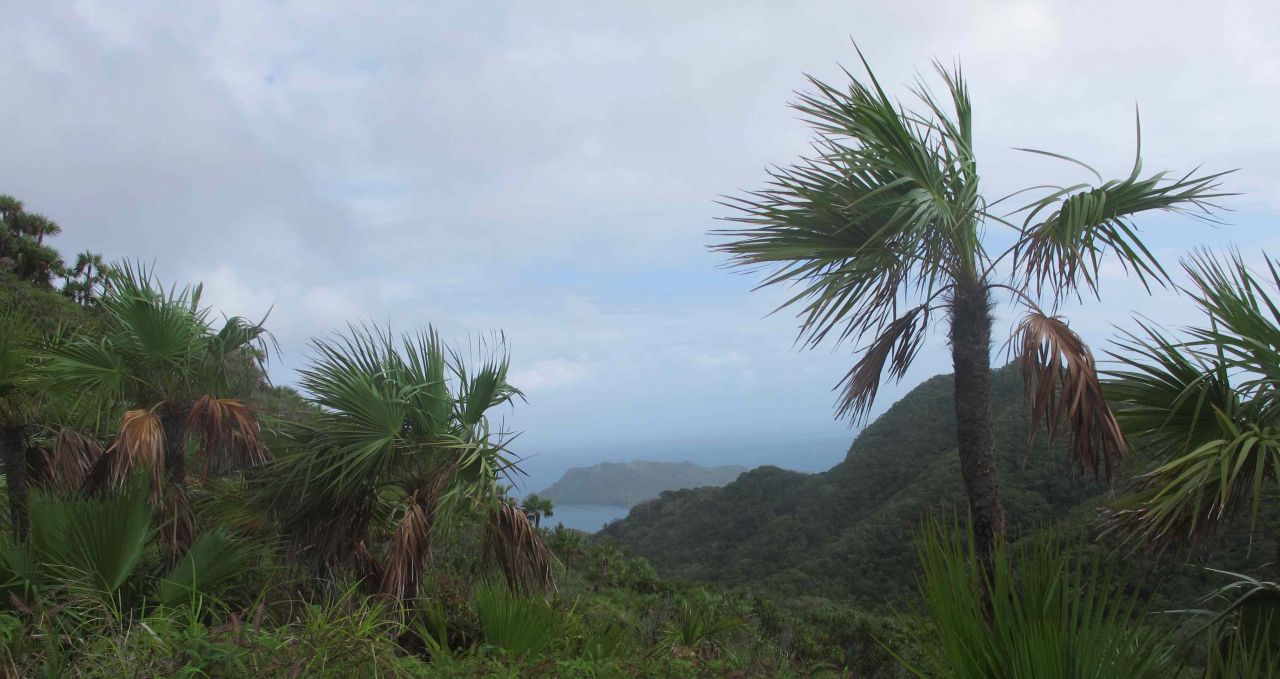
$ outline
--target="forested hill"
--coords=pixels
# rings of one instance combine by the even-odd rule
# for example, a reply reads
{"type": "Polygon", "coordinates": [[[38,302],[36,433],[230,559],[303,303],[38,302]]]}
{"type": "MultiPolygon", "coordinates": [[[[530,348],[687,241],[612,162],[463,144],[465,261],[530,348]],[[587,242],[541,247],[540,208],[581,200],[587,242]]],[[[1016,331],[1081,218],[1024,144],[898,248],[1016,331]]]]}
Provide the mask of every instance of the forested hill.
{"type": "Polygon", "coordinates": [[[636,461],[625,463],[604,463],[586,467],[578,467],[568,470],[560,480],[538,494],[552,499],[556,504],[596,504],[629,507],[639,502],[655,498],[664,491],[700,487],[721,486],[732,481],[746,471],[746,467],[732,465],[707,467],[689,462],[668,462],[636,461]]]}
{"type": "MultiPolygon", "coordinates": [[[[681,579],[753,586],[780,596],[820,596],[877,608],[903,601],[914,593],[916,560],[912,538],[926,516],[938,510],[964,513],[965,506],[955,442],[951,375],[933,377],[910,392],[858,436],[844,461],[822,474],[807,474],[770,467],[755,468],[724,487],[669,492],[633,508],[626,519],[610,524],[601,534],[617,539],[626,550],[647,558],[663,575],[681,579]]],[[[1108,496],[1105,485],[1072,471],[1063,456],[1050,453],[1042,435],[1029,449],[1021,379],[1011,365],[993,374],[993,405],[1002,490],[1013,536],[1067,518],[1069,532],[1081,532],[1108,496]]],[[[1203,579],[1202,574],[1174,565],[1167,579],[1203,579]]],[[[1254,552],[1273,547],[1254,544],[1254,552]]]]}

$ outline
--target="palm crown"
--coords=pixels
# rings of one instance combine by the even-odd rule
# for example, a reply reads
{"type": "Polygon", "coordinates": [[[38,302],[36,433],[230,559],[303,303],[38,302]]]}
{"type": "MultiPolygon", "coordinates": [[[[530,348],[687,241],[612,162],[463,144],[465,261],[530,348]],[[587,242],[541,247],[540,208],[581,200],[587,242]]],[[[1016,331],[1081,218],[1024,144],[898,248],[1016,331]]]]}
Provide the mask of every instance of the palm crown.
{"type": "Polygon", "coordinates": [[[522,395],[507,379],[508,362],[501,339],[480,366],[473,369],[458,351],[445,346],[433,330],[399,338],[377,328],[353,327],[347,335],[313,341],[315,360],[301,372],[300,385],[320,411],[311,421],[290,426],[290,446],[281,453],[269,494],[283,510],[301,545],[329,562],[352,556],[379,577],[383,591],[403,599],[415,596],[440,512],[489,506],[492,520],[505,528],[488,536],[496,558],[509,574],[532,549],[545,557],[545,547],[521,533],[528,521],[498,496],[496,480],[510,465],[506,433],[491,431],[488,412],[522,395]],[[384,559],[366,551],[373,531],[385,526],[392,534],[391,549],[384,559]]]}

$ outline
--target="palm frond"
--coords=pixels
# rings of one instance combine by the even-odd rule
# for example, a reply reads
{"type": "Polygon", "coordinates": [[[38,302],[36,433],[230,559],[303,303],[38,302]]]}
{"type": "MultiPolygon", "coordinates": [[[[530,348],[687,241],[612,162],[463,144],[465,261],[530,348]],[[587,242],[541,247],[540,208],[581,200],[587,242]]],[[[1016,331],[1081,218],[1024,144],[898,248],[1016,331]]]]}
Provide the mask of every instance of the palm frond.
{"type": "Polygon", "coordinates": [[[986,677],[1040,677],[1044,676],[1139,677],[1157,678],[1177,676],[1178,663],[1173,650],[1154,626],[1142,624],[1136,594],[1115,585],[1113,569],[1096,561],[1091,566],[1073,554],[1069,544],[1048,533],[1014,547],[998,542],[989,571],[982,567],[971,536],[941,522],[926,526],[918,548],[921,567],[921,588],[937,637],[916,635],[929,654],[930,667],[910,668],[915,676],[986,677]]]}
{"type": "Polygon", "coordinates": [[[31,546],[34,562],[53,584],[86,580],[97,594],[112,597],[130,580],[154,533],[152,516],[144,487],[134,484],[117,493],[98,499],[74,499],[60,498],[39,492],[33,494],[31,504],[31,546]]]}
{"type": "Polygon", "coordinates": [[[1186,290],[1208,318],[1207,325],[1185,329],[1186,340],[1176,341],[1145,323],[1142,335],[1132,334],[1121,340],[1113,355],[1121,365],[1109,374],[1106,394],[1121,404],[1120,423],[1127,432],[1143,441],[1159,462],[1139,478],[1132,494],[1115,503],[1111,529],[1154,543],[1192,539],[1218,530],[1228,518],[1248,507],[1251,523],[1256,523],[1261,501],[1273,482],[1280,481],[1280,431],[1275,425],[1280,406],[1275,395],[1280,375],[1273,362],[1280,359],[1273,342],[1280,342],[1280,314],[1270,295],[1280,290],[1275,261],[1268,259],[1269,276],[1264,280],[1245,265],[1237,252],[1224,261],[1204,251],[1182,261],[1192,283],[1186,290]]]}
{"type": "Polygon", "coordinates": [[[186,419],[186,431],[199,433],[201,442],[199,452],[206,478],[210,472],[221,473],[245,469],[265,463],[269,455],[253,408],[237,400],[216,398],[205,394],[196,400],[186,419]]]}
{"type": "Polygon", "coordinates": [[[539,597],[513,592],[499,584],[483,583],[474,590],[473,602],[485,641],[514,655],[538,654],[551,643],[557,632],[560,620],[554,608],[539,597]]]}
{"type": "Polygon", "coordinates": [[[430,537],[431,523],[427,508],[420,502],[416,491],[407,498],[402,515],[395,528],[391,548],[379,587],[380,591],[403,602],[417,596],[427,556],[430,537]]]}
{"type": "Polygon", "coordinates": [[[1118,406],[1117,419],[1127,436],[1155,455],[1192,449],[1218,437],[1220,432],[1216,412],[1234,413],[1241,410],[1241,402],[1225,366],[1216,364],[1187,344],[1176,342],[1151,324],[1138,322],[1143,334],[1127,333],[1115,342],[1117,350],[1107,352],[1118,365],[1105,372],[1104,393],[1108,401],[1118,406]]]}
{"type": "Polygon", "coordinates": [[[187,552],[157,584],[156,597],[159,602],[167,606],[177,606],[190,603],[195,599],[212,596],[218,593],[219,586],[246,571],[259,554],[261,550],[247,539],[235,537],[222,532],[212,531],[201,534],[191,545],[187,552]]]}
{"type": "Polygon", "coordinates": [[[1123,529],[1152,543],[1174,540],[1190,540],[1221,527],[1235,512],[1249,506],[1251,526],[1255,524],[1268,481],[1275,481],[1280,470],[1280,430],[1251,423],[1238,424],[1224,413],[1214,409],[1219,426],[1218,438],[1210,440],[1140,476],[1136,490],[1115,503],[1114,521],[1123,529]]]}
{"type": "Polygon", "coordinates": [[[1251,395],[1262,416],[1269,419],[1280,414],[1280,403],[1274,399],[1280,384],[1280,309],[1270,295],[1280,293],[1280,261],[1267,257],[1265,275],[1259,275],[1247,266],[1238,252],[1231,252],[1224,261],[1203,249],[1183,260],[1182,264],[1192,284],[1186,291],[1211,320],[1209,328],[1188,328],[1190,346],[1212,353],[1225,370],[1238,371],[1242,379],[1237,389],[1251,395]]]}
{"type": "Polygon", "coordinates": [[[525,514],[512,503],[499,500],[490,510],[484,533],[484,548],[486,560],[498,566],[509,588],[513,591],[527,593],[538,592],[547,593],[555,588],[552,566],[553,557],[538,533],[525,514]]]}
{"type": "Polygon", "coordinates": [[[73,494],[81,489],[89,472],[104,452],[102,444],[95,438],[71,427],[64,426],[59,428],[51,446],[45,450],[41,473],[37,475],[43,485],[63,495],[73,494]]]}
{"type": "Polygon", "coordinates": [[[837,417],[849,417],[856,420],[866,416],[873,403],[879,387],[883,381],[886,365],[890,378],[901,380],[919,352],[927,335],[930,313],[928,305],[922,305],[901,314],[886,326],[862,352],[862,356],[837,387],[842,393],[837,408],[837,417]]]}
{"type": "Polygon", "coordinates": [[[153,502],[158,502],[165,472],[164,446],[165,434],[159,417],[153,409],[129,410],[124,414],[120,429],[114,442],[99,458],[95,465],[104,466],[104,472],[89,474],[90,478],[104,476],[108,486],[119,488],[126,484],[135,470],[144,470],[149,473],[153,502]]]}
{"type": "Polygon", "coordinates": [[[1085,470],[1111,478],[1115,460],[1130,455],[1129,444],[1104,397],[1092,352],[1080,337],[1060,318],[1033,311],[1021,321],[1014,333],[1023,379],[1030,401],[1029,438],[1033,438],[1042,422],[1052,440],[1064,426],[1069,430],[1068,449],[1073,460],[1085,470]]]}
{"type": "MultiPolygon", "coordinates": [[[[1132,272],[1148,288],[1152,282],[1163,286],[1169,279],[1168,274],[1140,238],[1132,218],[1141,213],[1162,210],[1182,213],[1208,220],[1213,218],[1213,199],[1230,195],[1219,191],[1219,181],[1227,172],[1195,176],[1195,171],[1171,180],[1165,171],[1142,177],[1141,136],[1139,125],[1137,155],[1130,175],[1124,179],[1107,181],[1096,187],[1081,185],[1060,189],[1018,210],[1026,213],[1019,240],[1014,247],[1015,270],[1042,293],[1046,288],[1055,299],[1077,292],[1082,285],[1094,295],[1098,295],[1099,273],[1103,257],[1113,253],[1126,272],[1132,272]],[[1036,222],[1041,214],[1049,215],[1036,222]]],[[[1081,164],[1072,158],[1045,153],[1081,164]]]]}
{"type": "MultiPolygon", "coordinates": [[[[941,294],[959,272],[976,273],[981,252],[977,217],[980,200],[971,139],[971,107],[961,73],[940,69],[951,96],[953,112],[948,112],[922,85],[918,93],[927,108],[925,114],[907,113],[884,92],[868,70],[868,85],[853,77],[846,91],[810,78],[814,91],[801,96],[795,105],[818,134],[814,156],[790,167],[771,169],[767,188],[725,201],[741,215],[728,218],[745,226],[714,233],[732,239],[713,248],[731,256],[730,264],[769,271],[760,287],[787,283],[799,289],[779,308],[800,306],[801,340],[813,347],[831,335],[841,340],[882,333],[900,323],[899,306],[912,295],[927,301],[941,294]]],[[[863,410],[862,399],[856,397],[842,408],[852,414],[863,410]]],[[[854,392],[874,396],[864,389],[854,392]]]]}

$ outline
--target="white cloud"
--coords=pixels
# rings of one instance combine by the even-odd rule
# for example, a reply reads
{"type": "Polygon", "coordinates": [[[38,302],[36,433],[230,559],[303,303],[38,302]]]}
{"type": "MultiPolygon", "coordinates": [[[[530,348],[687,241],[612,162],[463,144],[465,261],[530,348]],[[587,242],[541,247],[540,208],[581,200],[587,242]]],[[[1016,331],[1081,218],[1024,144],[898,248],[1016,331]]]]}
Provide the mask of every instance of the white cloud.
{"type": "Polygon", "coordinates": [[[564,388],[577,384],[588,376],[587,367],[583,363],[566,359],[557,358],[537,361],[525,368],[514,371],[511,375],[511,382],[528,394],[564,388]]]}
{"type": "Polygon", "coordinates": [[[192,279],[203,283],[203,302],[227,317],[242,316],[256,321],[268,313],[276,304],[276,294],[272,289],[265,287],[256,287],[245,283],[238,272],[229,265],[221,265],[212,270],[198,273],[192,279]]]}
{"type": "Polygon", "coordinates": [[[348,323],[358,323],[369,319],[362,306],[346,292],[322,284],[307,290],[299,300],[301,309],[309,321],[319,327],[341,329],[348,323]]]}

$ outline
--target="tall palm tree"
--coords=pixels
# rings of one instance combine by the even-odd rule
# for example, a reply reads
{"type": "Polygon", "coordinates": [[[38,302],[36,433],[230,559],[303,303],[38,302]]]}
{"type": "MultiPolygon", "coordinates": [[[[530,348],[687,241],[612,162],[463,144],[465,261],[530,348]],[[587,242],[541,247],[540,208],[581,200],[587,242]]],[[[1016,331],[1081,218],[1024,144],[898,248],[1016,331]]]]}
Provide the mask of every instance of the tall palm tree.
{"type": "Polygon", "coordinates": [[[236,317],[227,319],[219,330],[213,327],[209,309],[201,306],[201,286],[165,289],[147,269],[127,264],[110,269],[109,284],[101,301],[101,336],[82,336],[50,346],[43,358],[42,375],[53,389],[67,392],[77,408],[119,423],[119,432],[111,448],[100,458],[92,477],[119,485],[137,467],[151,472],[154,496],[158,498],[166,484],[178,492],[177,501],[184,497],[187,479],[186,455],[189,440],[200,439],[198,454],[205,470],[248,466],[264,462],[267,455],[253,411],[245,402],[228,397],[239,368],[246,361],[260,361],[265,355],[266,332],[262,325],[236,317]]]}
{"type": "Polygon", "coordinates": [[[74,265],[66,273],[66,281],[63,288],[63,294],[82,306],[90,306],[96,304],[101,295],[107,280],[108,268],[101,255],[86,250],[78,254],[74,265]]]}
{"type": "Polygon", "coordinates": [[[283,513],[286,527],[294,534],[301,549],[311,550],[322,563],[353,561],[385,593],[403,600],[415,598],[441,516],[452,508],[488,507],[490,524],[486,539],[506,573],[525,573],[520,564],[547,558],[523,514],[508,505],[498,490],[497,477],[513,465],[506,452],[507,436],[490,430],[488,412],[522,395],[507,380],[508,363],[500,342],[493,356],[473,371],[459,353],[446,347],[433,330],[398,338],[381,329],[353,326],[346,335],[313,341],[314,361],[301,372],[300,386],[319,412],[287,427],[288,436],[267,480],[266,494],[283,513]],[[389,533],[390,548],[384,558],[375,553],[381,526],[389,533]]]}
{"type": "Polygon", "coordinates": [[[859,359],[839,384],[838,416],[859,419],[867,415],[885,375],[900,380],[919,353],[928,330],[940,315],[949,322],[959,457],[976,539],[987,555],[1006,526],[995,465],[990,386],[991,308],[999,298],[1010,298],[1029,312],[1017,327],[1013,348],[1021,354],[1033,412],[1033,430],[1043,421],[1054,434],[1061,424],[1070,430],[1069,450],[1084,469],[1109,472],[1112,458],[1128,450],[1099,391],[1093,359],[1084,343],[1053,310],[1067,296],[1098,292],[1099,268],[1108,254],[1147,284],[1165,282],[1167,275],[1139,238],[1133,219],[1141,213],[1168,209],[1207,217],[1219,174],[1169,179],[1164,172],[1142,176],[1140,154],[1127,178],[1089,184],[1043,189],[1045,196],[1003,215],[982,195],[972,128],[972,106],[961,70],[936,66],[949,95],[944,103],[922,83],[914,91],[922,108],[910,111],[889,96],[870,71],[841,89],[809,77],[813,89],[793,104],[817,134],[813,154],[790,166],[770,170],[768,187],[725,201],[738,212],[729,219],[743,226],[714,232],[730,239],[713,247],[732,256],[731,264],[767,271],[761,286],[788,284],[797,289],[782,306],[799,307],[800,341],[811,348],[827,340],[861,342],[859,359]],[[1015,244],[1002,251],[989,252],[987,226],[1009,229],[1015,244]]]}

